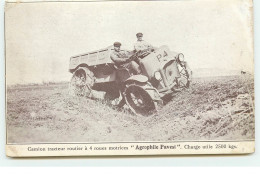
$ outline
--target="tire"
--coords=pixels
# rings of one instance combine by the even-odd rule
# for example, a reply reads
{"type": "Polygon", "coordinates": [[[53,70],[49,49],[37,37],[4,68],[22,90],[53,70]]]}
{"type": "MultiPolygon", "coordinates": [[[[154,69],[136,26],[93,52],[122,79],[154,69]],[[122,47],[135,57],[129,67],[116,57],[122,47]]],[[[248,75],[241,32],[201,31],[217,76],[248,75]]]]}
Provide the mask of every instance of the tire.
{"type": "Polygon", "coordinates": [[[152,114],[155,110],[156,112],[156,102],[154,102],[152,98],[146,90],[139,86],[135,85],[129,85],[125,90],[124,94],[126,102],[126,103],[129,107],[135,114],[139,114],[144,116],[148,116],[152,114]]]}
{"type": "Polygon", "coordinates": [[[94,74],[88,68],[84,67],[79,67],[73,74],[72,79],[71,77],[70,88],[70,94],[78,96],[82,96],[91,97],[92,88],[94,84],[95,80],[94,74]]]}

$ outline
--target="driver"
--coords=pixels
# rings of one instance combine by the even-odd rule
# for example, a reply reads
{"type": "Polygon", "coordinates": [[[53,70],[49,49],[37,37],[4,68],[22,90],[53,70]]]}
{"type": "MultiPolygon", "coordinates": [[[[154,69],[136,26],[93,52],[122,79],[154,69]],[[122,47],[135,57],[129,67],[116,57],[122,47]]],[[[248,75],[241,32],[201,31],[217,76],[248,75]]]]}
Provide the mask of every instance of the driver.
{"type": "Polygon", "coordinates": [[[120,42],[115,42],[114,45],[114,50],[111,54],[110,56],[112,61],[113,61],[118,68],[126,68],[131,73],[135,74],[140,74],[140,72],[141,72],[138,64],[134,61],[133,62],[131,58],[130,60],[130,52],[120,50],[121,44],[120,42]]]}
{"type": "Polygon", "coordinates": [[[147,49],[151,49],[151,50],[153,49],[152,45],[143,40],[142,41],[143,35],[142,33],[138,33],[136,34],[137,40],[137,41],[134,45],[134,50],[137,52],[142,51],[147,49]]]}

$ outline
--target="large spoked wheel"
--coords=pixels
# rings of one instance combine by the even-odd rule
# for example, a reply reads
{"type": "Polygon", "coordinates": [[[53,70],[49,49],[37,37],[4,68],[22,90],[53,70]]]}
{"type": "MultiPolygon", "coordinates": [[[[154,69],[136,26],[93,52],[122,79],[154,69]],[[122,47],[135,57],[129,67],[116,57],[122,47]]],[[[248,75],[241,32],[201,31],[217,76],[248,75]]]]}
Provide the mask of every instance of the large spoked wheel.
{"type": "Polygon", "coordinates": [[[192,73],[188,67],[187,63],[185,62],[181,62],[183,63],[179,64],[179,68],[180,78],[178,80],[178,84],[180,88],[190,88],[191,79],[192,77],[192,73]]]}
{"type": "Polygon", "coordinates": [[[79,67],[74,73],[71,80],[70,85],[70,93],[73,95],[81,96],[85,96],[89,97],[91,96],[92,88],[93,84],[94,86],[95,78],[93,72],[92,72],[87,68],[83,67],[79,67]]]}
{"type": "Polygon", "coordinates": [[[151,97],[148,92],[145,91],[142,87],[135,85],[131,85],[126,88],[125,93],[124,92],[126,102],[129,107],[135,114],[139,114],[145,116],[151,115],[156,109],[156,104],[151,97]]]}

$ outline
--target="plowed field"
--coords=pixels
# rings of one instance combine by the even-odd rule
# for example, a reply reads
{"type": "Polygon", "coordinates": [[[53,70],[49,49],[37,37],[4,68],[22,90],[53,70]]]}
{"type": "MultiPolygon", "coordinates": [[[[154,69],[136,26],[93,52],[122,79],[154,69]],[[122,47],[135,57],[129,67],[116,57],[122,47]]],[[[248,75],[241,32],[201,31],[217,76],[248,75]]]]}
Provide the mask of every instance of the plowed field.
{"type": "Polygon", "coordinates": [[[202,78],[194,79],[190,89],[174,94],[163,107],[160,107],[158,112],[149,117],[145,117],[133,115],[127,108],[121,111],[101,101],[88,99],[83,97],[74,97],[68,95],[68,84],[32,85],[21,85],[11,86],[7,88],[7,112],[6,119],[7,123],[8,143],[35,142],[86,142],[109,141],[164,141],[187,140],[235,140],[254,139],[254,86],[253,77],[249,75],[240,75],[238,76],[202,78]]]}

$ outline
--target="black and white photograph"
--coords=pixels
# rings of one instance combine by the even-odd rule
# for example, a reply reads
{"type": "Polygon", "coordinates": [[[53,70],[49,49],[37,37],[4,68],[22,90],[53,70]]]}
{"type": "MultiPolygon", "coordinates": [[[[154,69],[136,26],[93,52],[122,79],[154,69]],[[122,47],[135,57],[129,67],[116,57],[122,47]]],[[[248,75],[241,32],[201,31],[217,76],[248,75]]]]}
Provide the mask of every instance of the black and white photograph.
{"type": "Polygon", "coordinates": [[[103,1],[23,2],[7,1],[5,5],[5,47],[6,79],[6,136],[7,155],[12,156],[32,156],[49,156],[51,151],[56,156],[62,156],[67,152],[76,152],[71,155],[134,155],[179,154],[203,154],[213,154],[253,153],[255,136],[254,54],[253,45],[253,5],[251,0],[196,0],[192,1],[103,1]],[[63,144],[75,146],[62,148],[63,144]],[[14,147],[22,145],[26,148],[20,149],[14,147]],[[45,148],[45,144],[53,146],[45,148]],[[61,147],[57,149],[55,144],[61,147]]]}

